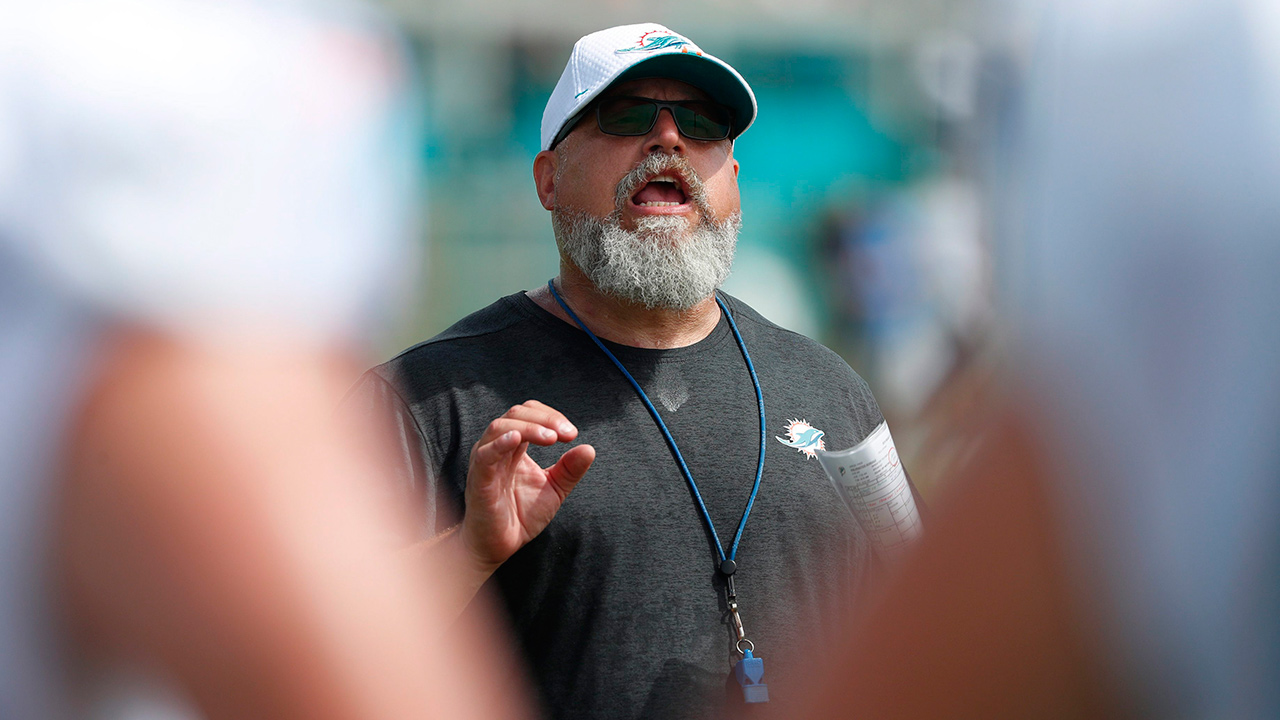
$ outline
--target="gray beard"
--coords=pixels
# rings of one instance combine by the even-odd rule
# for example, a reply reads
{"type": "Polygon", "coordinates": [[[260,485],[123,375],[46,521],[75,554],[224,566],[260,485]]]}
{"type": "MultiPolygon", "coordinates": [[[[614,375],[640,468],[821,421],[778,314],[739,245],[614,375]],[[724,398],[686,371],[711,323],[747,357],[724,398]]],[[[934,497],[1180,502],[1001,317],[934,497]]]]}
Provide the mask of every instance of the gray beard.
{"type": "Polygon", "coordinates": [[[741,222],[740,215],[736,214],[720,222],[705,219],[693,228],[685,218],[666,216],[651,216],[639,218],[635,232],[622,227],[619,212],[603,219],[572,210],[555,210],[552,217],[554,231],[561,254],[578,268],[602,293],[652,309],[687,310],[711,296],[729,275],[741,222]]]}

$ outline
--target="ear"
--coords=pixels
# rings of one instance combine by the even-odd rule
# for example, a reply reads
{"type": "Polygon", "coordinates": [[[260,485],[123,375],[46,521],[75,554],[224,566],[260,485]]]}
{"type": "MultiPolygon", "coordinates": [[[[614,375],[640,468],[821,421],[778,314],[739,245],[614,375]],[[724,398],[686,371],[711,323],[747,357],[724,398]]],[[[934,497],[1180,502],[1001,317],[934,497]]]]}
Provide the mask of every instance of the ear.
{"type": "Polygon", "coordinates": [[[553,210],[555,206],[556,177],[559,159],[554,151],[541,151],[535,157],[533,167],[533,173],[537,192],[542,206],[547,210],[553,210]]]}
{"type": "Polygon", "coordinates": [[[739,163],[734,156],[735,144],[733,140],[728,141],[726,158],[731,164],[734,180],[736,181],[738,178],[740,167],[739,163]]]}

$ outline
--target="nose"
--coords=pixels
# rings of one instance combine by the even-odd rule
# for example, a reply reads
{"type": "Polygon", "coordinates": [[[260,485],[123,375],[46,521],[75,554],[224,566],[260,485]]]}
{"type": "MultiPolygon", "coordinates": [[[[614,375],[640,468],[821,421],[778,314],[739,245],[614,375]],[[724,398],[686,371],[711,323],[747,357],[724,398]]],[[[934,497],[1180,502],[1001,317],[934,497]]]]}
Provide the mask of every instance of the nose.
{"type": "Polygon", "coordinates": [[[670,108],[661,108],[647,139],[646,150],[650,153],[658,152],[672,154],[683,154],[685,149],[685,138],[680,133],[676,124],[674,116],[670,108]]]}

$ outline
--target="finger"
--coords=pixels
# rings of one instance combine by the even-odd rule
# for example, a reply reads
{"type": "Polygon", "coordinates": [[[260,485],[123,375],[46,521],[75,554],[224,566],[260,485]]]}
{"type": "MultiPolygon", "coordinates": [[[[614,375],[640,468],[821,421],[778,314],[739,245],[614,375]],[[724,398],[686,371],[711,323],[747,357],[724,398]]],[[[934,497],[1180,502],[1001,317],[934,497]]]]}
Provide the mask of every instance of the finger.
{"type": "Polygon", "coordinates": [[[520,462],[526,454],[529,442],[521,442],[514,452],[508,454],[507,469],[507,478],[514,478],[515,472],[520,462]]]}
{"type": "Polygon", "coordinates": [[[548,471],[548,476],[562,500],[567,496],[584,476],[592,464],[595,458],[595,451],[592,445],[579,445],[566,451],[561,457],[548,471]]]}
{"type": "Polygon", "coordinates": [[[479,442],[473,447],[472,460],[476,464],[489,466],[498,464],[506,461],[513,455],[513,451],[522,444],[520,433],[514,430],[502,434],[487,442],[479,442]]]}
{"type": "Polygon", "coordinates": [[[497,437],[508,432],[514,431],[520,434],[523,441],[545,446],[555,444],[559,439],[559,435],[556,430],[547,427],[539,423],[521,419],[509,418],[504,416],[491,422],[479,440],[478,445],[490,442],[497,437]]]}
{"type": "Polygon", "coordinates": [[[539,401],[531,399],[508,410],[504,417],[511,417],[538,423],[556,431],[561,441],[570,441],[577,436],[578,430],[567,418],[563,413],[539,401]]]}

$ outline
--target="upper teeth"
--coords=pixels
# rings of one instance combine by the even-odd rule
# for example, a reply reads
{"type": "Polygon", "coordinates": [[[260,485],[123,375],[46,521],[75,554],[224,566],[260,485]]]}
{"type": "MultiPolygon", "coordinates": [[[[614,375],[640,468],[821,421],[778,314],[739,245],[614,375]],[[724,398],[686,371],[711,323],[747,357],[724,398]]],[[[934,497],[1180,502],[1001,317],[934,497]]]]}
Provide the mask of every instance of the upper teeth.
{"type": "MultiPolygon", "coordinates": [[[[637,204],[642,207],[654,207],[677,206],[681,204],[680,202],[668,201],[651,201],[637,204]]],[[[679,186],[678,181],[672,176],[663,174],[650,179],[649,183],[660,182],[668,182],[679,186]]]]}

